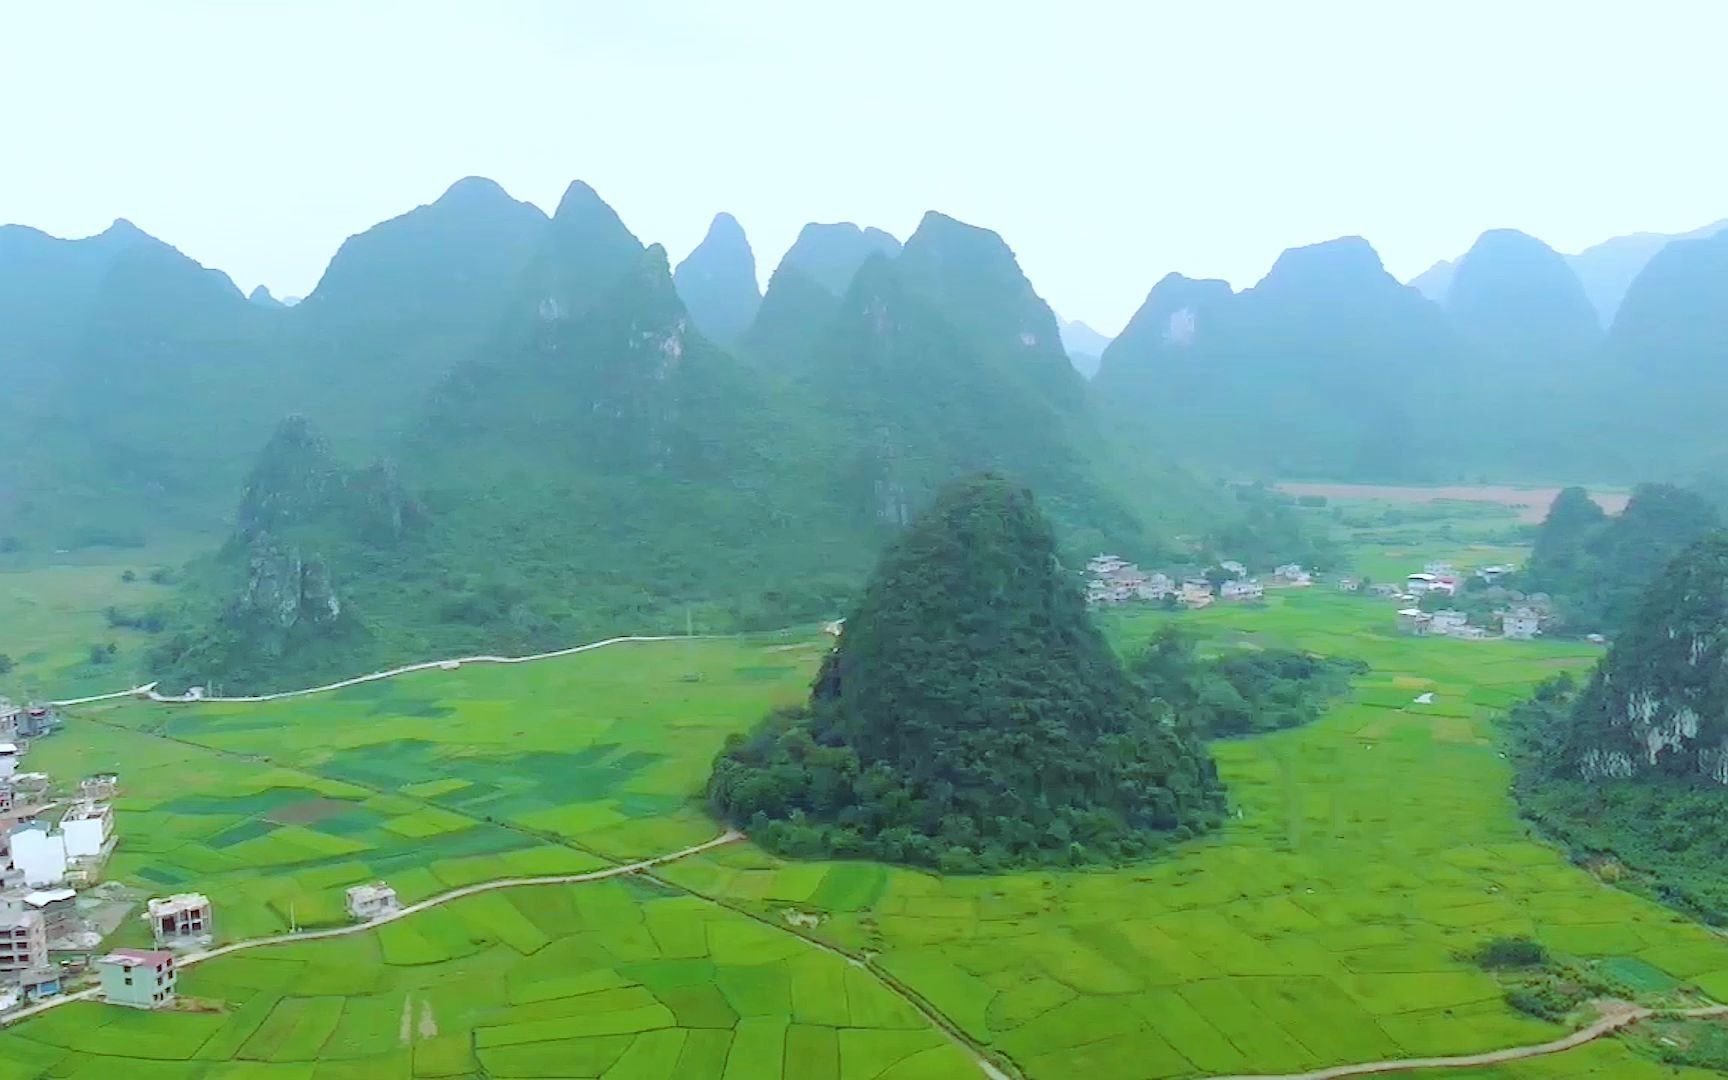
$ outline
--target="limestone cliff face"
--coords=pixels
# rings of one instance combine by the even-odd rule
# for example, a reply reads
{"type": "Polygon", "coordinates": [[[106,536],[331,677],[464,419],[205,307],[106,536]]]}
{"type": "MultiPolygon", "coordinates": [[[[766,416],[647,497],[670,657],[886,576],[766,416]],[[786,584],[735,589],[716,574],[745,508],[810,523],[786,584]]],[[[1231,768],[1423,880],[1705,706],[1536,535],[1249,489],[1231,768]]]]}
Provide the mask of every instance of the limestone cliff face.
{"type": "Polygon", "coordinates": [[[1586,780],[1645,776],[1692,777],[1728,786],[1728,535],[1718,533],[1688,548],[1652,582],[1636,618],[1617,640],[1575,706],[1564,753],[1567,768],[1586,780]]]}
{"type": "Polygon", "coordinates": [[[246,581],[239,595],[234,600],[231,615],[251,629],[256,647],[265,655],[279,655],[294,634],[317,633],[338,623],[343,613],[343,603],[334,586],[326,564],[314,558],[309,560],[296,545],[285,543],[265,532],[253,538],[248,549],[246,581]]]}
{"type": "Polygon", "coordinates": [[[303,417],[289,417],[281,423],[247,478],[226,556],[244,568],[240,583],[228,604],[227,621],[240,630],[252,649],[264,656],[280,655],[293,639],[328,634],[340,625],[347,608],[332,569],[355,544],[374,547],[393,544],[425,518],[419,503],[407,494],[391,465],[381,464],[353,471],[337,463],[324,440],[303,417]]]}

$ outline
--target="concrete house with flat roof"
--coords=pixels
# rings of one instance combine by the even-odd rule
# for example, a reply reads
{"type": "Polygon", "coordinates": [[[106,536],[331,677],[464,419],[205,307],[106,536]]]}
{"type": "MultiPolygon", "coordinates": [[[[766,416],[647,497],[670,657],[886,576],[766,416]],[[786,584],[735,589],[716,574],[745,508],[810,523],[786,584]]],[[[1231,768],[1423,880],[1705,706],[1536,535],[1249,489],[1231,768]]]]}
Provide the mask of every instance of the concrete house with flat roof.
{"type": "Polygon", "coordinates": [[[161,950],[143,950],[121,948],[96,960],[94,964],[100,983],[102,999],[111,1004],[142,1009],[155,1009],[171,1006],[175,999],[177,976],[173,953],[161,950]]]}
{"type": "Polygon", "coordinates": [[[155,941],[159,945],[180,940],[189,940],[211,935],[214,927],[210,900],[204,894],[184,893],[148,901],[145,917],[150,924],[155,941]]]}

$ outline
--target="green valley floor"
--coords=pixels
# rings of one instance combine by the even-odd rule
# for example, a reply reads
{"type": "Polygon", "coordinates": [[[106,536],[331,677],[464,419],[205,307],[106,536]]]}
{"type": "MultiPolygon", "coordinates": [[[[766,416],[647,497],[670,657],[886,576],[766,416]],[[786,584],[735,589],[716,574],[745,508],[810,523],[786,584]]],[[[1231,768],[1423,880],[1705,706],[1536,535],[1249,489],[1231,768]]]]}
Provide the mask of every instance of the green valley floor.
{"type": "MultiPolygon", "coordinates": [[[[1689,987],[1728,1001],[1728,942],[1660,907],[1602,884],[1533,837],[1515,813],[1492,718],[1541,678],[1594,660],[1591,645],[1404,638],[1393,633],[1392,604],[1320,588],[1272,591],[1265,606],[1107,616],[1106,631],[1129,652],[1171,617],[1185,620],[1213,650],[1280,644],[1364,659],[1373,669],[1314,726],[1213,746],[1232,799],[1228,825],[1157,860],[1119,869],[952,878],[871,864],[787,862],[740,843],[623,879],[490,892],[342,939],[268,946],[188,971],[181,992],[210,1010],[156,1015],[78,1002],[0,1033],[0,1077],[788,1077],[800,1080],[908,1080],[978,1074],[973,1060],[903,996],[926,1004],[1012,1075],[1093,1080],[1297,1073],[1336,1063],[1465,1053],[1549,1041],[1566,1030],[1510,1010],[1497,983],[1463,957],[1488,937],[1521,933],[1652,995],[1689,987]],[[814,948],[804,934],[855,958],[814,948]]],[[[816,633],[634,644],[532,665],[426,672],[324,695],[261,705],[165,706],[129,701],[76,709],[64,734],[38,743],[30,765],[63,776],[116,768],[124,778],[114,875],[155,893],[193,888],[212,894],[224,940],[339,923],[342,887],[384,877],[409,901],[496,877],[582,872],[699,843],[720,831],[696,801],[714,751],[773,705],[802,698],[827,639],[816,633]]],[[[1609,1038],[1567,1053],[1487,1070],[1428,1072],[1433,1077],[1685,1077],[1609,1038]]]]}

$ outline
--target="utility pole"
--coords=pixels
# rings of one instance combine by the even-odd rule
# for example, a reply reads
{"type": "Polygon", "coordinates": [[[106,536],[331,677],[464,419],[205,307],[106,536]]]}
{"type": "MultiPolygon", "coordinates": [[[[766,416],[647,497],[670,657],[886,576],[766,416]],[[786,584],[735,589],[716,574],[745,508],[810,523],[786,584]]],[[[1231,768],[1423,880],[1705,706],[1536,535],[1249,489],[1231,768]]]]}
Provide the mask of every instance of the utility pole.
{"type": "Polygon", "coordinates": [[[686,636],[689,637],[693,636],[693,612],[691,606],[687,604],[686,609],[686,636]]]}

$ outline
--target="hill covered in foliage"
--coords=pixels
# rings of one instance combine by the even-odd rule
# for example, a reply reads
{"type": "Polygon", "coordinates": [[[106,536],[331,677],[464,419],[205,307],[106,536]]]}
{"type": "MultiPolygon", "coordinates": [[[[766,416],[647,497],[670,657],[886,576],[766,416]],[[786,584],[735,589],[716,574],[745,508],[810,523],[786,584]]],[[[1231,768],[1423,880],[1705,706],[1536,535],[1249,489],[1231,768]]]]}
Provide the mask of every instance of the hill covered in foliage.
{"type": "Polygon", "coordinates": [[[1513,583],[1525,593],[1548,593],[1555,599],[1562,630],[1570,634],[1600,633],[1614,635],[1627,625],[1670,561],[1688,546],[1721,525],[1715,509],[1701,494],[1666,484],[1637,485],[1623,512],[1610,517],[1579,487],[1562,489],[1536,534],[1529,563],[1513,583]]]}
{"type": "Polygon", "coordinates": [[[1513,713],[1520,769],[1519,792],[1527,811],[1584,856],[1609,857],[1633,871],[1658,894],[1718,922],[1728,921],[1728,892],[1719,870],[1728,853],[1728,664],[1728,537],[1718,532],[1689,546],[1653,579],[1632,617],[1582,689],[1566,678],[1548,685],[1513,713]]]}
{"type": "Polygon", "coordinates": [[[991,475],[954,483],[887,550],[834,650],[824,663],[807,706],[776,713],[751,735],[733,738],[716,762],[708,793],[718,813],[749,828],[756,842],[790,855],[865,856],[958,870],[993,869],[1023,863],[1074,863],[1135,857],[1217,823],[1223,801],[1214,766],[1182,719],[1158,712],[1137,690],[1089,619],[1074,580],[1060,568],[1054,536],[1029,491],[991,475]]]}
{"type": "MultiPolygon", "coordinates": [[[[247,565],[258,540],[242,520],[221,555],[190,567],[165,657],[168,682],[272,690],[439,654],[534,651],[619,632],[733,631],[828,618],[852,603],[876,553],[954,477],[988,468],[1031,486],[1055,512],[1063,543],[1075,551],[1102,547],[1149,559],[1233,513],[1217,491],[1156,460],[1127,461],[1103,434],[1060,342],[1054,318],[997,234],[932,214],[903,249],[885,234],[849,226],[808,228],[774,280],[800,282],[819,303],[775,309],[772,290],[735,349],[716,344],[687,305],[662,249],[639,240],[592,188],[576,182],[525,248],[513,242],[472,257],[490,269],[462,293],[440,293],[453,322],[414,370],[394,369],[410,389],[359,439],[346,410],[307,410],[318,455],[267,447],[255,470],[289,489],[320,485],[338,460],[390,459],[389,482],[415,510],[413,529],[379,536],[345,514],[290,514],[270,541],[291,533],[296,549],[342,601],[342,619],[309,622],[296,634],[236,615],[254,591],[247,565]],[[855,262],[840,295],[827,290],[855,262]]],[[[366,282],[333,264],[330,294],[284,311],[244,305],[272,318],[324,312],[300,327],[384,327],[395,317],[419,324],[407,298],[374,283],[377,303],[337,304],[366,282]]],[[[352,241],[339,263],[379,260],[376,247],[414,251],[447,214],[435,205],[376,243],[352,241]]],[[[469,184],[452,196],[531,226],[489,187],[469,184]]]]}

